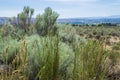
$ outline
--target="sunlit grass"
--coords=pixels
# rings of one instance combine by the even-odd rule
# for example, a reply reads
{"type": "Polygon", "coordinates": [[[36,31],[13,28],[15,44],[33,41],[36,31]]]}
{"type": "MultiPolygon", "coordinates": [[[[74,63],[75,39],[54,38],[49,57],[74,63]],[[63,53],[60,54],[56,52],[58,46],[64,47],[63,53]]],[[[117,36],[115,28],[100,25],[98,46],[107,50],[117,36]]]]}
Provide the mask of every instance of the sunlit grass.
{"type": "MultiPolygon", "coordinates": [[[[40,36],[36,34],[29,36],[26,35],[19,40],[15,39],[9,36],[2,38],[0,38],[0,59],[4,61],[4,65],[3,63],[2,65],[6,66],[5,73],[0,72],[0,78],[4,80],[10,80],[8,79],[14,80],[18,79],[23,80],[32,80],[36,79],[41,80],[70,80],[68,79],[75,80],[105,80],[107,77],[107,72],[108,62],[107,60],[108,58],[112,60],[112,64],[115,64],[116,62],[116,57],[119,58],[119,56],[117,55],[112,55],[116,52],[112,51],[107,51],[103,45],[104,44],[100,41],[96,40],[95,41],[89,40],[84,40],[74,33],[73,32],[74,38],[69,44],[63,41],[62,40],[61,35],[61,31],[60,34],[57,34],[53,36],[49,35],[50,36],[40,36]]],[[[67,33],[67,29],[63,32],[67,33]]]]}

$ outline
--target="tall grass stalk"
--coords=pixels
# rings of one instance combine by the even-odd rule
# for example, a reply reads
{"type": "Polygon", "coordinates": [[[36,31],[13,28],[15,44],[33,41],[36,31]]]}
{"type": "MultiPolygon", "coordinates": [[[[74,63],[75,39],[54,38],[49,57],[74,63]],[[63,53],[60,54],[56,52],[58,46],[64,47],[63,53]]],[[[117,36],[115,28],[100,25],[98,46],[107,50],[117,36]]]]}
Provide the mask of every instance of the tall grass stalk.
{"type": "Polygon", "coordinates": [[[39,80],[58,80],[59,65],[59,39],[58,35],[54,35],[56,36],[51,36],[53,37],[50,36],[43,41],[45,43],[41,43],[46,45],[43,47],[43,54],[46,55],[45,59],[45,63],[38,73],[37,78],[39,78],[39,80]]]}
{"type": "Polygon", "coordinates": [[[106,75],[106,61],[108,53],[107,53],[103,47],[101,42],[97,41],[93,42],[94,41],[88,41],[87,43],[82,45],[81,47],[81,45],[77,43],[77,45],[75,42],[74,47],[75,54],[74,52],[75,55],[74,62],[73,79],[74,80],[104,80],[106,75]]]}

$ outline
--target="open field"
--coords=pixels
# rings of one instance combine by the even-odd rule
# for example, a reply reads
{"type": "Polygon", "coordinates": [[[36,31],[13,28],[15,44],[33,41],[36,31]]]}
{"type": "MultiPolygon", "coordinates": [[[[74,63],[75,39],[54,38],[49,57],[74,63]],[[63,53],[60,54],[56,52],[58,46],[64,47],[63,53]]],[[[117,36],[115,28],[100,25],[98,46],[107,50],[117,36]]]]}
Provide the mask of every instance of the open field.
{"type": "Polygon", "coordinates": [[[103,25],[99,26],[95,25],[94,27],[92,26],[79,26],[75,25],[75,26],[68,24],[57,24],[56,21],[59,15],[55,12],[49,7],[45,9],[45,12],[41,15],[39,14],[36,18],[36,19],[35,23],[31,23],[32,14],[34,11],[33,9],[25,6],[22,12],[18,14],[17,20],[16,22],[15,16],[12,20],[12,23],[10,19],[9,18],[5,25],[1,26],[0,31],[0,79],[3,80],[120,80],[120,26],[105,26],[103,25]],[[29,13],[26,11],[30,9],[29,13]]]}
{"type": "Polygon", "coordinates": [[[120,72],[120,59],[119,61],[120,55],[120,35],[119,33],[120,27],[76,27],[78,26],[73,27],[70,25],[64,25],[60,24],[62,25],[58,25],[58,30],[57,34],[53,36],[51,35],[44,36],[39,36],[36,32],[36,31],[30,34],[25,34],[21,32],[17,33],[16,37],[11,35],[12,34],[3,36],[3,32],[2,34],[3,28],[1,28],[0,49],[0,71],[1,75],[0,77],[4,80],[10,79],[13,80],[17,80],[15,79],[22,80],[31,80],[35,79],[46,80],[76,80],[94,80],[92,79],[99,80],[104,80],[106,79],[111,80],[115,80],[110,78],[116,78],[116,80],[120,77],[119,70],[120,72]]]}

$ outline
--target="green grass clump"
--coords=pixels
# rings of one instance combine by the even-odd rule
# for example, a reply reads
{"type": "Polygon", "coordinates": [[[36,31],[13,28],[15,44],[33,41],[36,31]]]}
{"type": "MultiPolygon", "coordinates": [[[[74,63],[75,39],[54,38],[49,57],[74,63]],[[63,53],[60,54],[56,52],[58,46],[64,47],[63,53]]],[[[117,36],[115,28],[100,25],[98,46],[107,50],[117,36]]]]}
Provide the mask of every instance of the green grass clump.
{"type": "Polygon", "coordinates": [[[107,51],[105,51],[103,47],[101,42],[95,41],[97,42],[89,41],[87,43],[82,45],[82,47],[80,44],[76,43],[74,45],[75,54],[74,61],[74,65],[73,76],[73,80],[104,80],[106,75],[106,59],[108,55],[107,51]]]}

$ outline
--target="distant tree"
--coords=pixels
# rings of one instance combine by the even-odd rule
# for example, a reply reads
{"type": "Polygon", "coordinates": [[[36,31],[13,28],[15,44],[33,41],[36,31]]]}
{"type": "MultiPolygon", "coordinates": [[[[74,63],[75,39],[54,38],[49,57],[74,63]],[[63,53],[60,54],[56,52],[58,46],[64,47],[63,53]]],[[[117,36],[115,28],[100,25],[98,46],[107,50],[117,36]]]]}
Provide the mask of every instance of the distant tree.
{"type": "Polygon", "coordinates": [[[90,25],[93,27],[94,27],[97,25],[95,24],[90,25]]]}
{"type": "Polygon", "coordinates": [[[85,26],[89,27],[89,24],[85,24],[85,26]]]}
{"type": "Polygon", "coordinates": [[[103,26],[103,24],[99,24],[96,26],[101,27],[103,26]]]}
{"type": "Polygon", "coordinates": [[[35,26],[38,33],[38,34],[42,35],[46,35],[52,32],[52,33],[56,33],[55,32],[57,28],[56,27],[56,21],[59,15],[60,14],[58,14],[55,12],[49,7],[47,8],[46,8],[44,13],[41,15],[40,14],[37,16],[35,26]]]}
{"type": "Polygon", "coordinates": [[[102,23],[103,26],[117,26],[117,24],[113,23],[102,23]]]}
{"type": "Polygon", "coordinates": [[[78,26],[78,24],[71,24],[73,27],[78,26]]]}

